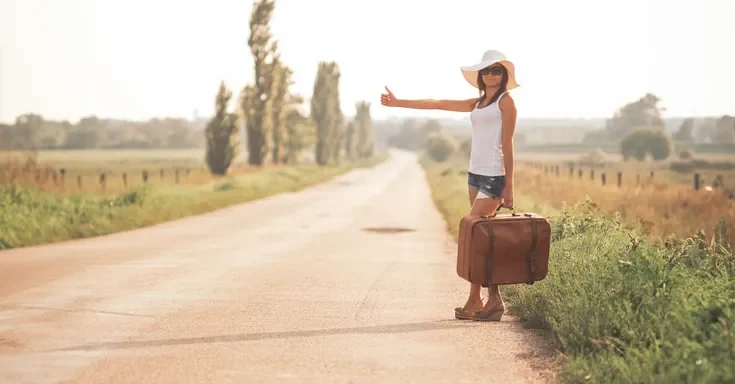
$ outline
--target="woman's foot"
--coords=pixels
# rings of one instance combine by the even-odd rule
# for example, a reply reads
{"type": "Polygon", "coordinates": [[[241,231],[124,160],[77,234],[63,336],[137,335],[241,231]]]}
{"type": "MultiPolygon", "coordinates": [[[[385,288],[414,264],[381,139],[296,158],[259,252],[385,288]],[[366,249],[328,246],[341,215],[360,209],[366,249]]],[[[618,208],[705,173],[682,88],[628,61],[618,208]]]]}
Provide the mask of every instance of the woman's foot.
{"type": "Polygon", "coordinates": [[[494,299],[496,300],[489,300],[481,310],[474,313],[471,319],[477,321],[500,321],[504,313],[504,303],[500,300],[494,299]]]}
{"type": "Polygon", "coordinates": [[[464,307],[459,307],[455,308],[455,318],[467,320],[471,319],[475,312],[482,310],[483,306],[482,297],[477,299],[470,299],[465,303],[464,307]]]}

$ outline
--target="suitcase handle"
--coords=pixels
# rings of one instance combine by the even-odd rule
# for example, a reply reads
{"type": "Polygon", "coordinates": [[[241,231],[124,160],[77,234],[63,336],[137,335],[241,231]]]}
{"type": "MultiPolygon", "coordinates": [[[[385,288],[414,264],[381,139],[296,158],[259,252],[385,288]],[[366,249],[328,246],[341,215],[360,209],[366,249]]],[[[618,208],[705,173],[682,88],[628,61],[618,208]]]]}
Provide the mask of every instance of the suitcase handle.
{"type": "MultiPolygon", "coordinates": [[[[494,217],[499,213],[502,208],[504,208],[501,203],[500,207],[499,205],[498,207],[493,215],[482,215],[479,217],[484,218],[490,218],[494,217]]],[[[513,208],[509,208],[510,211],[512,216],[520,216],[520,214],[515,212],[515,209],[513,208]]]]}

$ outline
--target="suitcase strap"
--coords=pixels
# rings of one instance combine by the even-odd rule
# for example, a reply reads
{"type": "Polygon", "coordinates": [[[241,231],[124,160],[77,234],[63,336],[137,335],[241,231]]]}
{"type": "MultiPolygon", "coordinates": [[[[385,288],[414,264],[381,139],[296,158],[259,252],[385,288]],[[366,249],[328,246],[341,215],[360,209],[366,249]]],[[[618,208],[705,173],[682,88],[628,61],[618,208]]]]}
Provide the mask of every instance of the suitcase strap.
{"type": "Polygon", "coordinates": [[[492,269],[494,241],[494,235],[492,225],[491,216],[487,216],[486,219],[488,231],[489,239],[488,253],[486,259],[486,278],[488,288],[492,283],[492,269]]]}
{"type": "Polygon", "coordinates": [[[536,252],[538,232],[536,219],[533,215],[526,213],[524,215],[530,218],[532,227],[532,233],[531,248],[528,254],[529,280],[527,283],[529,285],[533,285],[536,279],[536,260],[537,252],[536,252]]]}

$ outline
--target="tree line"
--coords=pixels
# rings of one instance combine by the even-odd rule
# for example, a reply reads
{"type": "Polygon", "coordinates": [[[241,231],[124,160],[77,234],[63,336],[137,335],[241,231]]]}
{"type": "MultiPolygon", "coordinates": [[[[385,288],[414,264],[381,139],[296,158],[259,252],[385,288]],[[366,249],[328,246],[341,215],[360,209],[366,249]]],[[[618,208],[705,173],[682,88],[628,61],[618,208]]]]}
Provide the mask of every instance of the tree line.
{"type": "MultiPolygon", "coordinates": [[[[616,141],[620,141],[628,135],[639,129],[665,129],[663,114],[664,109],[659,105],[662,100],[656,95],[649,93],[636,100],[629,102],[617,109],[611,118],[607,119],[604,129],[587,132],[582,142],[590,143],[616,141]]],[[[690,118],[684,119],[676,132],[672,135],[672,139],[678,142],[735,142],[735,117],[724,115],[720,117],[704,118],[690,118]]]]}
{"type": "Polygon", "coordinates": [[[658,104],[662,101],[658,96],[648,93],[640,98],[624,105],[617,110],[611,118],[607,120],[604,129],[587,132],[583,140],[586,143],[617,142],[620,146],[620,150],[625,160],[632,159],[643,160],[649,157],[655,160],[665,160],[674,152],[677,143],[685,145],[697,142],[735,143],[735,118],[725,115],[717,118],[700,119],[697,125],[694,118],[684,119],[678,129],[672,134],[667,131],[663,117],[663,108],[658,104]]]}
{"type": "Polygon", "coordinates": [[[248,45],[253,58],[254,81],[243,87],[232,111],[229,106],[233,93],[222,80],[215,99],[215,113],[205,128],[206,146],[206,162],[213,174],[224,174],[240,153],[240,130],[244,128],[245,132],[248,165],[261,167],[266,164],[291,164],[299,162],[299,155],[309,147],[313,148],[315,162],[320,165],[336,164],[345,159],[372,157],[374,149],[373,124],[370,114],[370,104],[364,101],[357,102],[355,118],[348,122],[340,108],[339,82],[341,74],[338,64],[332,61],[321,61],[318,66],[308,114],[302,112],[303,97],[290,91],[292,71],[279,55],[278,42],[271,33],[270,23],[275,7],[275,0],[254,0],[250,18],[248,45]]]}
{"type": "Polygon", "coordinates": [[[0,150],[53,150],[76,149],[151,149],[156,148],[165,149],[204,148],[204,141],[201,132],[192,127],[192,123],[182,118],[156,118],[145,121],[135,121],[111,119],[102,119],[94,115],[81,118],[77,123],[44,119],[42,115],[29,113],[18,116],[13,124],[0,124],[0,150]]]}
{"type": "Polygon", "coordinates": [[[36,114],[26,114],[18,117],[12,126],[0,124],[0,149],[12,150],[85,149],[103,149],[204,148],[205,162],[213,174],[224,174],[245,148],[248,165],[259,166],[267,164],[296,164],[304,150],[312,149],[317,165],[337,164],[341,161],[372,157],[374,150],[375,140],[369,102],[359,101],[355,104],[354,118],[347,118],[342,111],[339,89],[341,72],[337,62],[323,61],[318,64],[310,105],[305,105],[303,96],[291,92],[293,70],[282,60],[277,41],[271,33],[270,23],[275,7],[275,0],[254,0],[249,23],[250,32],[247,43],[253,58],[253,81],[242,88],[236,98],[223,80],[219,83],[214,102],[214,114],[203,125],[203,131],[194,126],[199,123],[180,118],[151,119],[142,122],[84,117],[77,123],[49,121],[36,114]]]}

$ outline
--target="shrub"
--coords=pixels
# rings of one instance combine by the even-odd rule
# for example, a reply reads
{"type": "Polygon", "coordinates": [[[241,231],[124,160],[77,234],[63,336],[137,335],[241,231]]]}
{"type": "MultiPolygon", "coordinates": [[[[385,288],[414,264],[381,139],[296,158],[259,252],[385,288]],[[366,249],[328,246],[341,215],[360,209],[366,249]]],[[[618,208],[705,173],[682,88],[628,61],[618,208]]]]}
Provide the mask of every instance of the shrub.
{"type": "MultiPolygon", "coordinates": [[[[567,212],[552,220],[554,240],[547,279],[532,286],[509,286],[505,289],[514,312],[529,326],[546,329],[556,345],[569,359],[561,374],[564,381],[577,383],[636,382],[664,383],[689,382],[696,376],[701,383],[722,383],[735,381],[732,336],[735,332],[735,301],[731,293],[735,287],[735,259],[720,241],[706,242],[701,233],[685,239],[672,239],[663,244],[642,240],[624,230],[616,220],[589,213],[567,212]]],[[[717,232],[725,233],[724,224],[720,224],[717,232]]]]}
{"type": "Polygon", "coordinates": [[[461,152],[467,157],[469,157],[471,153],[471,138],[467,138],[461,142],[460,149],[461,152]]]}
{"type": "Polygon", "coordinates": [[[445,162],[458,148],[458,143],[453,137],[443,133],[433,132],[428,136],[427,140],[426,151],[431,159],[438,162],[445,162]]]}
{"type": "Polygon", "coordinates": [[[632,157],[640,161],[644,160],[648,154],[655,160],[658,161],[664,160],[670,156],[674,149],[674,141],[672,136],[661,128],[652,128],[644,127],[635,129],[622,140],[621,145],[621,151],[623,156],[626,161],[632,157]]]}
{"type": "Polygon", "coordinates": [[[688,160],[693,158],[693,150],[689,149],[684,149],[679,152],[679,158],[683,160],[688,160]]]}
{"type": "Polygon", "coordinates": [[[600,148],[595,148],[594,150],[584,153],[575,164],[579,166],[598,167],[604,166],[611,162],[609,157],[605,151],[600,148]]]}

